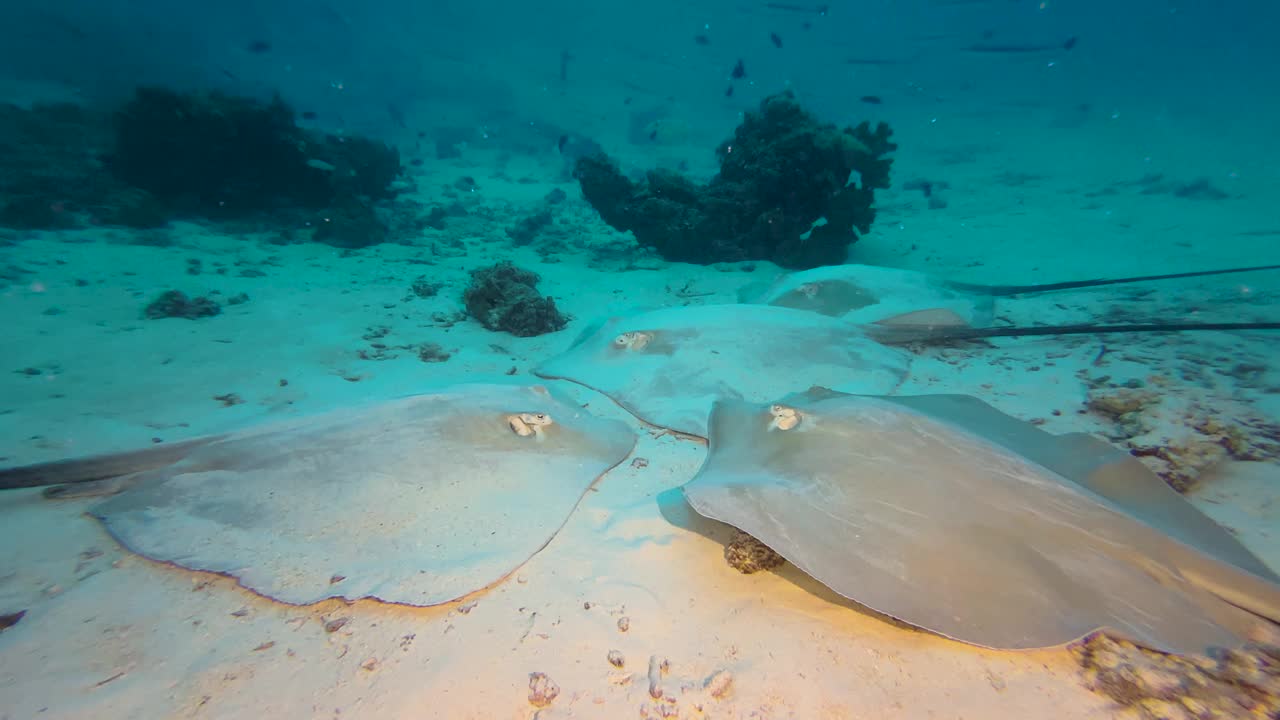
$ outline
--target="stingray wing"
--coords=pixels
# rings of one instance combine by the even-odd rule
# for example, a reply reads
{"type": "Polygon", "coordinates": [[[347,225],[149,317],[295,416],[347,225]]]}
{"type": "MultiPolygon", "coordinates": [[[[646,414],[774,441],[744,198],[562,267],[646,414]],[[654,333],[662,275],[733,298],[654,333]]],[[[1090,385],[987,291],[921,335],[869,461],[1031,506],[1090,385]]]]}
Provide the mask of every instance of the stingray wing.
{"type": "Polygon", "coordinates": [[[740,398],[759,402],[803,389],[812,383],[837,384],[871,393],[888,393],[906,378],[910,354],[870,341],[860,329],[843,321],[800,310],[756,305],[714,305],[666,309],[614,317],[595,328],[567,351],[534,370],[541,377],[567,379],[603,393],[646,422],[691,435],[705,436],[708,411],[716,400],[740,398]]]}
{"type": "Polygon", "coordinates": [[[940,634],[977,645],[1016,649],[1061,645],[1103,627],[1158,648],[1187,652],[1236,643],[1255,618],[1224,599],[1211,585],[1262,597],[1263,606],[1275,596],[1275,585],[1193,549],[1139,519],[1097,493],[977,433],[894,399],[826,394],[819,399],[791,398],[803,420],[792,430],[770,429],[771,407],[738,402],[718,402],[710,421],[710,455],[696,478],[685,487],[686,498],[698,512],[746,530],[836,592],[883,613],[940,634]],[[1214,584],[1199,581],[1204,572],[1216,573],[1214,584]]]}
{"type": "Polygon", "coordinates": [[[126,547],[148,557],[191,569],[229,574],[250,590],[288,603],[307,604],[331,597],[372,598],[413,605],[432,605],[459,598],[502,579],[549,542],[595,479],[629,455],[635,437],[623,423],[598,419],[536,387],[476,385],[400,399],[356,411],[342,411],[240,433],[200,447],[174,466],[143,474],[136,485],[92,510],[126,547]],[[513,414],[543,415],[553,421],[535,434],[517,435],[508,421],[513,414]]]}

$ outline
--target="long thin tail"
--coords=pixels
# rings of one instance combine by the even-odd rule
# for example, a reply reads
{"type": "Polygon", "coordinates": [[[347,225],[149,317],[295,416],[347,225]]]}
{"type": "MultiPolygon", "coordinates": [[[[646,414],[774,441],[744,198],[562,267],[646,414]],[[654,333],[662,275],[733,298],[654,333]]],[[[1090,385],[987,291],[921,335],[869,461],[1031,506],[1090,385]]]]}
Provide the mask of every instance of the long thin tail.
{"type": "Polygon", "coordinates": [[[221,436],[209,436],[159,445],[141,450],[56,461],[0,470],[0,490],[89,482],[165,467],[181,460],[197,448],[217,440],[221,436]]]}
{"type": "Polygon", "coordinates": [[[1082,324],[1022,327],[988,327],[978,328],[947,326],[885,326],[869,325],[864,327],[872,338],[884,344],[895,344],[1008,337],[1052,336],[1092,334],[1210,331],[1280,330],[1280,322],[1242,322],[1238,323],[1160,323],[1107,325],[1103,324],[1082,324]]]}
{"type": "Polygon", "coordinates": [[[1177,273],[1119,278],[1096,279],[1027,285],[986,285],[962,283],[947,283],[950,287],[969,292],[994,296],[1007,296],[1040,293],[1062,290],[1173,279],[1230,274],[1280,269],[1280,264],[1177,273]]]}

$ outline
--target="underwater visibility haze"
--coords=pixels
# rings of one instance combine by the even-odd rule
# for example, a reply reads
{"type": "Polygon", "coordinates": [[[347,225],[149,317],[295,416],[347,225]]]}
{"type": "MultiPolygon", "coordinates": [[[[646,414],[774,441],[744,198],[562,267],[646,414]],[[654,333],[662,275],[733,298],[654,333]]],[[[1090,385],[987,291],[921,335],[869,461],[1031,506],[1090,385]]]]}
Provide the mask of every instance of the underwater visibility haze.
{"type": "Polygon", "coordinates": [[[1011,718],[1186,720],[1280,718],[1280,152],[1274,5],[1153,0],[945,0],[470,3],[289,0],[208,4],[57,0],[0,5],[0,477],[0,718],[850,719],[1011,718]]]}

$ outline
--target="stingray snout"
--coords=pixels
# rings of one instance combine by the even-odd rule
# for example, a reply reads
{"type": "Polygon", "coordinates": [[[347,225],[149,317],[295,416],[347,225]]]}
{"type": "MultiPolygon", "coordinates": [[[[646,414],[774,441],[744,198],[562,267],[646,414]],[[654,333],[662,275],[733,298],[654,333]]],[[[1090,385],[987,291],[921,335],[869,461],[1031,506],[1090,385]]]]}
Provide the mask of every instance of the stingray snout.
{"type": "Polygon", "coordinates": [[[507,423],[512,432],[521,437],[528,437],[533,436],[540,440],[543,436],[544,428],[555,423],[547,413],[527,412],[522,413],[515,413],[507,416],[507,423]]]}

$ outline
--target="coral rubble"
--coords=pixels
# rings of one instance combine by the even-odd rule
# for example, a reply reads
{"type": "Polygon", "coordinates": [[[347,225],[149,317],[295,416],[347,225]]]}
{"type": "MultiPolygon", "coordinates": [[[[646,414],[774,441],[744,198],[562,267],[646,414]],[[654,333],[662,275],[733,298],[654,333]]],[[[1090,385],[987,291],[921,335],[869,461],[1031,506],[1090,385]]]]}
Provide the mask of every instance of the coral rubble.
{"type": "Polygon", "coordinates": [[[1157,652],[1097,632],[1070,647],[1071,653],[1083,669],[1085,683],[1089,688],[1134,711],[1144,720],[1234,720],[1238,718],[1280,718],[1280,636],[1274,627],[1261,627],[1250,643],[1241,649],[1224,651],[1214,656],[1181,657],[1157,652]]]}
{"type": "Polygon", "coordinates": [[[171,290],[163,293],[146,307],[144,311],[144,316],[149,319],[181,318],[186,319],[194,319],[217,316],[221,313],[221,306],[213,300],[204,296],[192,298],[180,291],[171,290]]]}
{"type": "Polygon", "coordinates": [[[1177,491],[1185,493],[1194,488],[1205,473],[1227,461],[1267,461],[1280,456],[1280,428],[1245,403],[1203,390],[1184,388],[1179,392],[1128,387],[1097,387],[1090,389],[1085,408],[1111,422],[1105,433],[1109,439],[1125,447],[1177,491]]]}
{"type": "Polygon", "coordinates": [[[704,186],[670,170],[651,170],[642,182],[632,182],[603,152],[579,159],[574,170],[584,195],[606,223],[620,231],[632,231],[640,244],[655,248],[666,260],[708,264],[749,260],[770,260],[788,268],[806,268],[845,262],[848,245],[868,231],[875,217],[874,190],[888,187],[891,159],[885,156],[896,148],[889,127],[882,122],[873,129],[868,123],[842,129],[816,121],[788,92],[766,98],[758,111],[749,113],[731,138],[717,148],[721,171],[704,186]]]}
{"type": "Polygon", "coordinates": [[[726,562],[735,569],[744,574],[751,574],[761,571],[769,570],[779,567],[785,563],[784,558],[755,537],[739,529],[724,550],[726,562]]]}
{"type": "Polygon", "coordinates": [[[389,227],[374,213],[373,204],[392,198],[402,167],[397,150],[361,137],[328,135],[297,126],[292,109],[278,98],[269,103],[217,93],[183,93],[161,88],[139,88],[133,98],[112,115],[68,104],[27,108],[0,107],[0,131],[8,140],[0,146],[0,161],[8,171],[0,181],[0,226],[43,230],[81,227],[88,224],[154,228],[184,217],[218,221],[265,220],[288,227],[315,226],[315,240],[347,248],[362,247],[385,241],[389,227]]]}
{"type": "Polygon", "coordinates": [[[534,336],[562,329],[569,319],[558,311],[552,298],[541,296],[535,288],[540,277],[535,273],[519,268],[507,262],[471,271],[472,282],[464,292],[463,300],[468,313],[489,330],[502,331],[521,337],[534,336]]]}

